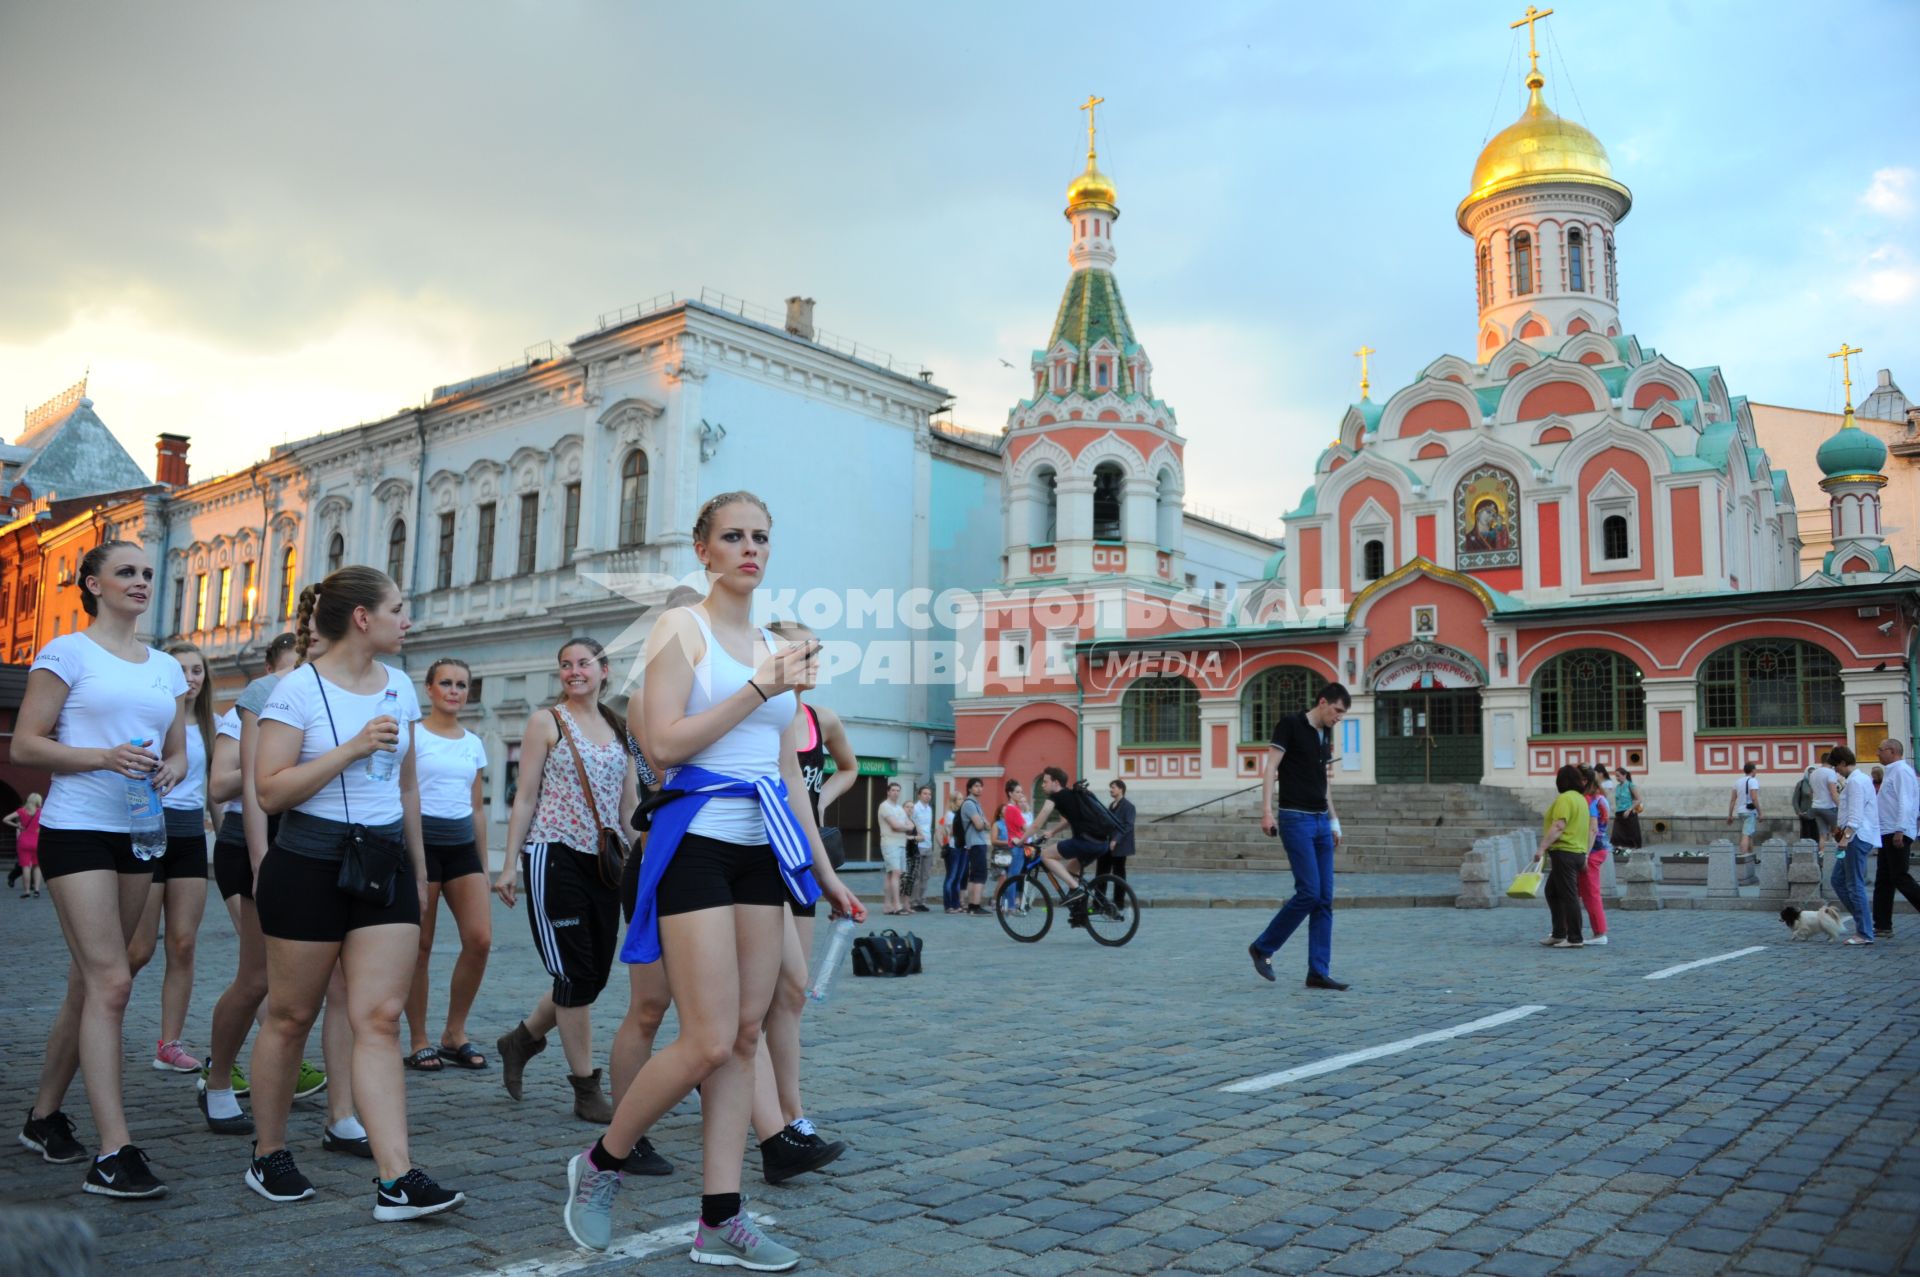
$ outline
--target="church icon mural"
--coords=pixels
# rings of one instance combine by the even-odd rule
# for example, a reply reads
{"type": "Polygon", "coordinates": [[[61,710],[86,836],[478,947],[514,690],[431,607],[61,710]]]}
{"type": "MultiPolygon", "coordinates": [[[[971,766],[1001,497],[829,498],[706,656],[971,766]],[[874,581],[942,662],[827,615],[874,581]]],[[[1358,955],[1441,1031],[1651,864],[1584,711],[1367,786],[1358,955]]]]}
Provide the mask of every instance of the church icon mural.
{"type": "Polygon", "coordinates": [[[1521,558],[1517,484],[1509,473],[1495,468],[1482,468],[1469,473],[1456,490],[1455,521],[1457,530],[1456,567],[1463,570],[1520,566],[1521,558]]]}

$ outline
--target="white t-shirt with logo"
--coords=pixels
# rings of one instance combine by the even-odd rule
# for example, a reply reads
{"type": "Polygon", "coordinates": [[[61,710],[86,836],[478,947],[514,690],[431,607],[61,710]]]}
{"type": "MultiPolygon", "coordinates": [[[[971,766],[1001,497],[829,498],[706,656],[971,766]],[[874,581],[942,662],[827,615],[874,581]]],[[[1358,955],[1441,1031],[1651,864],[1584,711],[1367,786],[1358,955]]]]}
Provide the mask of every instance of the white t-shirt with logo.
{"type": "MultiPolygon", "coordinates": [[[[231,739],[237,743],[241,738],[241,725],[238,708],[234,706],[215,719],[215,733],[216,739],[223,737],[231,739]]],[[[224,813],[242,813],[243,805],[239,797],[227,802],[222,809],[224,813]]]]}
{"type": "MultiPolygon", "coordinates": [[[[68,693],[54,728],[57,742],[75,748],[109,749],[133,740],[142,740],[159,756],[188,686],[180,663],[169,654],[147,647],[144,662],[130,662],[115,655],[82,632],[55,637],[42,648],[29,669],[50,671],[67,685],[68,693]]],[[[121,832],[129,831],[124,776],[102,770],[53,775],[42,815],[43,828],[121,832]]]]}
{"type": "Polygon", "coordinates": [[[185,728],[187,771],[183,779],[162,798],[163,807],[171,810],[192,811],[203,807],[206,801],[209,761],[208,751],[197,722],[189,712],[185,728]]]}
{"type": "Polygon", "coordinates": [[[473,815],[472,788],[476,774],[487,766],[487,759],[483,743],[475,733],[465,730],[459,738],[444,738],[419,725],[413,732],[416,774],[423,817],[469,821],[473,815]]]}
{"type": "Polygon", "coordinates": [[[306,814],[338,822],[377,827],[395,824],[403,818],[398,772],[412,735],[407,726],[422,718],[412,680],[400,670],[381,664],[387,675],[385,688],[369,694],[356,694],[323,679],[314,665],[283,676],[260,713],[261,722],[280,722],[300,729],[304,735],[297,763],[307,763],[357,736],[371,720],[381,715],[385,690],[397,693],[392,712],[401,725],[394,774],[386,781],[375,781],[367,772],[372,758],[357,760],[295,809],[306,814]],[[320,685],[325,680],[324,702],[320,685]]]}

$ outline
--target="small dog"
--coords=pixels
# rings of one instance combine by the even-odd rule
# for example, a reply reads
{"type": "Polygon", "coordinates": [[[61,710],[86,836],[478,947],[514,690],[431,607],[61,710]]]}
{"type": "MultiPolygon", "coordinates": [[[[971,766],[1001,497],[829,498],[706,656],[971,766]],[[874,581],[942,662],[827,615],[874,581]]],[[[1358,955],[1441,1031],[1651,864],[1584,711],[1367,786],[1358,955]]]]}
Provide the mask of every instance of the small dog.
{"type": "Polygon", "coordinates": [[[1780,911],[1780,919],[1792,930],[1792,940],[1807,940],[1823,934],[1829,942],[1839,939],[1846,931],[1850,920],[1842,916],[1836,906],[1829,904],[1816,911],[1803,911],[1789,905],[1780,911]]]}

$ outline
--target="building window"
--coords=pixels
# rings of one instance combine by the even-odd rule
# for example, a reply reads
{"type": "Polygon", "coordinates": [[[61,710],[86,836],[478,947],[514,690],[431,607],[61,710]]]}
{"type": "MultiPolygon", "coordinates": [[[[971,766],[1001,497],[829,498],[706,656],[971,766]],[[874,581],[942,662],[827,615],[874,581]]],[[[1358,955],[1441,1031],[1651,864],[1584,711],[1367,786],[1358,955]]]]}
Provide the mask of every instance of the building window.
{"type": "Polygon", "coordinates": [[[297,565],[296,552],[291,546],[284,550],[282,559],[280,613],[283,619],[293,618],[296,602],[296,573],[297,565]]]}
{"type": "Polygon", "coordinates": [[[1383,541],[1375,539],[1366,542],[1363,549],[1363,575],[1365,580],[1370,581],[1377,580],[1386,575],[1386,565],[1385,546],[1383,541]]]}
{"type": "Polygon", "coordinates": [[[579,528],[581,508],[581,486],[578,482],[565,485],[563,532],[563,561],[570,564],[574,559],[579,538],[579,528]]]}
{"type": "Polygon", "coordinates": [[[1122,744],[1130,746],[1196,746],[1200,743],[1199,696],[1197,688],[1187,679],[1177,676],[1140,678],[1127,689],[1122,702],[1122,744]]]}
{"type": "Polygon", "coordinates": [[[1522,231],[1513,236],[1513,294],[1518,295],[1530,294],[1533,290],[1533,242],[1530,233],[1522,231]]]}
{"type": "Polygon", "coordinates": [[[405,579],[403,572],[405,561],[406,527],[404,519],[395,519],[390,530],[387,561],[387,574],[397,585],[405,579]]]}
{"type": "Polygon", "coordinates": [[[242,584],[240,621],[245,625],[254,622],[257,590],[256,585],[256,566],[254,560],[248,560],[242,564],[242,584]]]}
{"type": "Polygon", "coordinates": [[[1326,681],[1303,667],[1279,666],[1262,672],[1249,682],[1242,695],[1242,742],[1267,743],[1273,738],[1280,717],[1312,709],[1315,691],[1326,681]]]}
{"type": "Polygon", "coordinates": [[[1719,650],[1703,663],[1699,677],[1699,715],[1703,729],[1786,729],[1798,732],[1841,732],[1844,725],[1842,686],[1838,661],[1824,649],[1795,639],[1766,639],[1741,642],[1719,650]]]}
{"type": "Polygon", "coordinates": [[[1617,285],[1615,247],[1612,236],[1608,234],[1603,237],[1604,241],[1605,275],[1607,295],[1610,300],[1617,300],[1617,285]]]}
{"type": "Polygon", "coordinates": [[[335,532],[329,539],[326,562],[328,575],[338,571],[343,564],[345,548],[343,533],[335,532]]]}
{"type": "Polygon", "coordinates": [[[216,626],[223,627],[229,623],[229,617],[231,593],[231,567],[223,567],[218,571],[217,582],[218,594],[215,606],[216,626]]]}
{"type": "Polygon", "coordinates": [[[1044,546],[1054,544],[1057,534],[1057,491],[1056,472],[1050,467],[1042,467],[1033,474],[1029,496],[1030,516],[1029,545],[1044,546]]]}
{"type": "Polygon", "coordinates": [[[1030,631],[1003,631],[998,637],[998,671],[1002,679],[1024,677],[1028,671],[1030,631]]]}
{"type": "Polygon", "coordinates": [[[621,474],[620,522],[619,546],[623,548],[643,545],[646,537],[649,465],[644,451],[636,449],[624,459],[621,474]]]}
{"type": "Polygon", "coordinates": [[[1104,462],[1096,467],[1094,474],[1093,513],[1093,536],[1096,541],[1120,541],[1123,536],[1122,505],[1125,474],[1121,466],[1114,462],[1104,462]]]}
{"type": "Polygon", "coordinates": [[[1565,653],[1548,660],[1532,679],[1533,729],[1534,735],[1642,734],[1645,730],[1645,697],[1641,671],[1632,661],[1614,652],[1592,649],[1565,653]]]}
{"type": "Polygon", "coordinates": [[[205,573],[197,573],[194,579],[193,625],[192,632],[199,632],[205,629],[207,577],[205,573]]]}
{"type": "Polygon", "coordinates": [[[1630,555],[1628,527],[1627,519],[1622,515],[1610,515],[1605,518],[1602,525],[1603,557],[1609,561],[1626,560],[1630,555]]]}
{"type": "Polygon", "coordinates": [[[171,633],[175,635],[182,633],[182,624],[186,595],[186,578],[177,576],[173,580],[174,602],[172,617],[171,633]]]}
{"type": "Polygon", "coordinates": [[[453,570],[456,516],[452,511],[440,514],[436,567],[436,589],[446,589],[451,587],[453,570]]]}
{"type": "Polygon", "coordinates": [[[1479,304],[1483,309],[1492,305],[1493,299],[1493,286],[1491,270],[1491,244],[1483,243],[1480,248],[1478,256],[1477,285],[1479,304]]]}
{"type": "Polygon", "coordinates": [[[493,502],[480,504],[477,510],[478,523],[474,577],[475,583],[484,583],[492,579],[495,544],[496,514],[497,508],[493,502]]]}
{"type": "Polygon", "coordinates": [[[531,574],[535,570],[539,509],[539,496],[537,492],[521,494],[519,508],[519,524],[517,532],[516,572],[521,575],[531,574]]]}
{"type": "Polygon", "coordinates": [[[1044,669],[1049,676],[1070,677],[1074,674],[1076,646],[1079,636],[1077,629],[1068,627],[1046,630],[1045,640],[1047,646],[1044,669]]]}
{"type": "Polygon", "coordinates": [[[1096,376],[1095,383],[1097,388],[1105,390],[1110,385],[1110,367],[1112,363],[1108,360],[1102,359],[1096,363],[1096,376]]]}
{"type": "Polygon", "coordinates": [[[1567,244],[1568,258],[1568,276],[1570,290],[1578,292],[1586,291],[1585,279],[1584,242],[1580,229],[1571,229],[1568,234],[1567,244]]]}

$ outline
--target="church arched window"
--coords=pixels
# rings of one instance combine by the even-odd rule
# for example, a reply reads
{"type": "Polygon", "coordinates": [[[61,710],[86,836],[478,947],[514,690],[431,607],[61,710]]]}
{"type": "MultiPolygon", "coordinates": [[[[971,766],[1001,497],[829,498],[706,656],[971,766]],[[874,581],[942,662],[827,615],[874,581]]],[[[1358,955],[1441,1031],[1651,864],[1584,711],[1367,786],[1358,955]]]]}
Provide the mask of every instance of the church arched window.
{"type": "Polygon", "coordinates": [[[1617,284],[1615,246],[1612,235],[1604,235],[1604,249],[1605,277],[1608,299],[1617,301],[1617,284]]]}
{"type": "Polygon", "coordinates": [[[344,561],[345,547],[344,536],[339,532],[334,532],[330,538],[326,555],[327,571],[329,575],[339,570],[344,561]]]}
{"type": "Polygon", "coordinates": [[[1363,575],[1365,580],[1370,581],[1377,580],[1386,575],[1384,542],[1376,539],[1365,542],[1363,553],[1363,575]]]}
{"type": "Polygon", "coordinates": [[[1599,649],[1583,649],[1555,656],[1542,665],[1531,681],[1534,735],[1638,734],[1645,731],[1645,697],[1642,672],[1631,660],[1617,653],[1599,649]]]}
{"type": "Polygon", "coordinates": [[[1123,539],[1123,524],[1122,515],[1125,472],[1117,462],[1107,461],[1097,466],[1094,473],[1093,514],[1093,536],[1096,541],[1119,541],[1123,539]]]}
{"type": "Polygon", "coordinates": [[[1483,242],[1479,249],[1477,279],[1479,304],[1483,308],[1490,306],[1493,300],[1493,291],[1490,244],[1483,242]]]}
{"type": "Polygon", "coordinates": [[[1035,471],[1030,483],[1029,505],[1030,509],[1029,544],[1036,546],[1053,545],[1057,534],[1057,490],[1056,473],[1052,468],[1044,466],[1035,471]]]}
{"type": "Polygon", "coordinates": [[[1698,678],[1699,722],[1704,729],[1783,729],[1798,732],[1837,732],[1843,729],[1844,707],[1839,661],[1823,648],[1793,639],[1762,639],[1735,643],[1712,654],[1701,666],[1698,678]]]}
{"type": "Polygon", "coordinates": [[[395,519],[390,530],[388,549],[388,576],[397,584],[404,580],[406,533],[406,524],[404,519],[395,519]]]}
{"type": "Polygon", "coordinates": [[[1200,742],[1199,691],[1189,680],[1178,675],[1140,678],[1128,688],[1122,699],[1122,745],[1127,746],[1197,746],[1200,742]]]}
{"type": "Polygon", "coordinates": [[[1627,520],[1623,515],[1607,515],[1602,524],[1603,555],[1606,560],[1623,560],[1630,557],[1629,531],[1627,520]]]}
{"type": "Polygon", "coordinates": [[[1583,234],[1578,228],[1569,230],[1567,240],[1569,289],[1581,293],[1586,290],[1585,277],[1585,247],[1583,234]]]}
{"type": "Polygon", "coordinates": [[[1513,235],[1513,291],[1515,295],[1530,294],[1533,290],[1533,241],[1530,233],[1523,231],[1513,235]]]}

